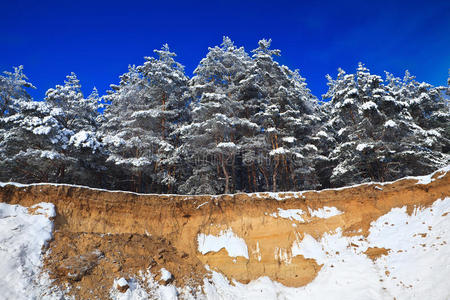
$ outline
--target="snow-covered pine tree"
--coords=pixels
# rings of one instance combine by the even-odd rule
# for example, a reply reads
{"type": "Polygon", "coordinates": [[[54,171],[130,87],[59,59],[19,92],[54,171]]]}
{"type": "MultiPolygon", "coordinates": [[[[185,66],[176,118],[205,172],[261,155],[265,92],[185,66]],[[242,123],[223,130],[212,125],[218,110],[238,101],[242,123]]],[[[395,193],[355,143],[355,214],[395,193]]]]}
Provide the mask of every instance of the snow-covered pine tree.
{"type": "Polygon", "coordinates": [[[19,103],[26,101],[32,101],[31,96],[27,93],[26,88],[35,88],[28,80],[26,76],[23,72],[23,65],[18,67],[14,67],[14,72],[4,71],[3,74],[5,75],[0,75],[0,117],[6,117],[14,114],[19,112],[19,103]]]}
{"type": "Polygon", "coordinates": [[[88,185],[99,184],[101,180],[100,170],[103,164],[102,148],[97,136],[97,131],[99,127],[99,117],[100,99],[98,92],[95,88],[89,97],[85,98],[81,90],[81,84],[75,73],[72,72],[65,80],[63,85],[58,85],[54,88],[47,90],[45,100],[52,112],[52,114],[66,132],[72,132],[69,140],[68,147],[61,148],[56,150],[59,153],[71,158],[71,164],[61,164],[58,169],[59,177],[59,182],[69,182],[88,185]]]}
{"type": "Polygon", "coordinates": [[[58,165],[69,163],[70,159],[59,149],[67,149],[72,131],[63,128],[57,119],[61,117],[61,111],[51,109],[46,102],[34,102],[24,88],[33,86],[27,82],[21,67],[15,69],[15,73],[6,73],[7,77],[1,77],[2,86],[1,91],[2,98],[8,106],[0,118],[0,150],[1,180],[10,180],[22,182],[39,182],[58,181],[60,177],[58,165]]]}
{"type": "Polygon", "coordinates": [[[385,94],[382,84],[382,80],[379,76],[370,74],[369,70],[360,63],[356,74],[346,74],[341,68],[335,81],[328,75],[329,90],[323,98],[331,98],[330,105],[331,120],[324,126],[336,141],[336,146],[328,156],[334,167],[330,181],[333,186],[338,186],[357,183],[372,180],[383,180],[383,170],[380,152],[383,148],[382,140],[383,134],[383,124],[388,118],[382,108],[381,102],[392,98],[385,94]]]}
{"type": "Polygon", "coordinates": [[[147,97],[152,100],[152,106],[151,110],[147,112],[147,116],[141,114],[139,118],[149,118],[154,126],[151,130],[160,138],[158,142],[154,147],[157,157],[157,161],[153,180],[170,192],[176,191],[176,187],[181,179],[184,170],[179,168],[182,162],[179,149],[180,145],[180,140],[178,134],[174,131],[189,120],[189,113],[186,106],[188,86],[188,79],[184,72],[184,66],[175,61],[176,54],[170,51],[169,47],[166,43],[161,49],[153,51],[159,56],[157,58],[151,57],[145,57],[146,61],[143,66],[139,66],[138,70],[146,81],[148,89],[147,97]]]}
{"type": "MultiPolygon", "coordinates": [[[[291,71],[288,67],[279,65],[272,57],[280,55],[280,50],[270,48],[271,40],[262,39],[258,42],[259,47],[253,51],[254,63],[251,68],[247,70],[248,77],[242,82],[247,98],[244,103],[246,110],[251,112],[250,119],[251,124],[257,124],[260,129],[253,138],[247,138],[253,142],[247,142],[243,146],[244,155],[251,158],[255,149],[266,159],[259,161],[258,168],[265,182],[263,186],[267,189],[271,180],[272,186],[272,191],[302,188],[311,188],[316,186],[317,182],[315,178],[311,159],[316,151],[316,147],[312,145],[307,137],[313,129],[313,125],[317,119],[314,114],[316,109],[315,99],[306,87],[305,79],[300,76],[297,70],[291,71]]],[[[252,175],[256,172],[252,164],[252,175]]]]}
{"type": "Polygon", "coordinates": [[[103,141],[108,148],[108,161],[114,166],[120,167],[120,171],[128,177],[120,180],[126,180],[129,184],[117,182],[117,186],[138,191],[155,191],[160,192],[174,190],[178,172],[177,167],[180,160],[178,149],[178,138],[174,133],[177,127],[187,118],[184,97],[187,87],[188,80],[184,73],[183,66],[174,60],[175,54],[169,51],[168,45],[164,45],[161,50],[155,50],[159,58],[146,57],[146,62],[141,66],[129,68],[129,72],[121,76],[120,85],[112,85],[113,91],[105,98],[112,103],[105,111],[105,121],[102,126],[103,141]]]}
{"type": "Polygon", "coordinates": [[[245,71],[252,62],[243,47],[237,48],[228,37],[224,37],[221,45],[210,48],[206,57],[202,59],[199,65],[193,73],[197,74],[191,79],[190,85],[192,118],[192,123],[181,129],[186,157],[191,163],[192,174],[180,188],[180,192],[189,194],[231,192],[236,189],[236,174],[238,166],[236,162],[236,155],[239,149],[238,145],[241,137],[241,131],[248,126],[252,126],[244,116],[244,108],[239,98],[239,89],[240,81],[245,77],[245,71]],[[208,178],[208,182],[203,181],[208,178]]]}
{"type": "Polygon", "coordinates": [[[31,101],[20,103],[20,113],[1,120],[6,126],[7,132],[3,137],[0,147],[3,149],[2,165],[9,170],[10,179],[15,181],[27,183],[34,182],[61,182],[64,176],[61,172],[60,166],[65,165],[70,165],[75,163],[73,158],[66,155],[65,151],[68,147],[70,138],[74,133],[62,127],[57,118],[59,113],[50,109],[48,105],[44,102],[31,101]]]}
{"type": "Polygon", "coordinates": [[[54,108],[62,111],[60,122],[67,128],[76,132],[83,130],[96,130],[97,124],[98,110],[100,106],[98,92],[95,87],[92,93],[88,98],[84,98],[81,88],[80,82],[75,73],[72,72],[70,75],[67,75],[63,85],[58,85],[54,88],[47,90],[45,100],[54,108]]]}
{"type": "Polygon", "coordinates": [[[330,178],[334,167],[333,162],[330,158],[330,152],[336,147],[336,138],[335,140],[336,133],[332,126],[332,106],[330,102],[324,102],[317,108],[315,116],[319,119],[318,123],[319,129],[312,132],[310,136],[312,145],[313,144],[317,147],[317,152],[312,161],[315,169],[315,176],[316,176],[321,188],[331,188],[330,178]]]}
{"type": "Polygon", "coordinates": [[[450,145],[450,112],[444,95],[445,87],[436,87],[423,82],[419,84],[415,79],[407,70],[403,79],[396,78],[387,72],[387,87],[390,91],[397,102],[401,104],[404,108],[400,115],[404,117],[407,128],[404,129],[401,137],[404,144],[405,152],[398,155],[398,159],[401,163],[398,168],[392,168],[389,170],[395,171],[402,176],[413,175],[421,175],[426,174],[448,163],[449,159],[450,145]]]}
{"type": "Polygon", "coordinates": [[[438,151],[433,152],[430,146],[425,146],[437,131],[426,132],[418,124],[420,120],[414,119],[410,104],[416,102],[414,94],[405,82],[410,82],[409,73],[405,76],[404,83],[399,79],[388,76],[387,80],[388,84],[384,85],[380,76],[371,74],[365,66],[359,63],[356,75],[346,74],[341,69],[336,80],[329,78],[329,92],[323,97],[331,99],[330,120],[323,126],[325,133],[332,134],[336,144],[335,148],[329,153],[329,159],[334,167],[330,180],[333,186],[341,186],[374,180],[379,181],[393,180],[406,175],[411,175],[420,169],[433,170],[442,163],[443,155],[438,151]]]}
{"type": "Polygon", "coordinates": [[[448,72],[449,73],[447,81],[447,85],[446,94],[448,96],[450,96],[450,68],[448,72]]]}

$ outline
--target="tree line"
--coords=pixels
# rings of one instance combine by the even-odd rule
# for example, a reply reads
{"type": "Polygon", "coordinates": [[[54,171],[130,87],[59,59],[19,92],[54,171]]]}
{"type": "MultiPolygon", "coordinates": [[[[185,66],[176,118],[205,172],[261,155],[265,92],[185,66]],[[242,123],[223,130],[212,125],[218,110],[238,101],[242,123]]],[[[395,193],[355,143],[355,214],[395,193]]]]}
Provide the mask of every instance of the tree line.
{"type": "Polygon", "coordinates": [[[96,88],[87,98],[81,91],[80,82],[74,72],[67,76],[64,83],[48,90],[43,101],[34,101],[26,90],[34,87],[24,74],[22,65],[0,76],[0,180],[26,183],[37,182],[71,183],[97,187],[151,193],[207,194],[268,191],[289,191],[337,187],[371,181],[391,181],[405,176],[427,174],[450,162],[450,111],[448,103],[450,87],[436,86],[417,81],[408,71],[401,79],[387,72],[383,78],[371,73],[361,62],[354,73],[348,74],[340,68],[335,78],[327,75],[329,91],[320,100],[312,94],[298,70],[293,70],[275,61],[281,50],[271,49],[271,40],[260,40],[257,47],[249,54],[226,37],[221,44],[211,48],[195,70],[193,78],[188,78],[182,65],[175,60],[176,55],[165,45],[141,65],[131,66],[106,95],[100,96],[96,88]]]}

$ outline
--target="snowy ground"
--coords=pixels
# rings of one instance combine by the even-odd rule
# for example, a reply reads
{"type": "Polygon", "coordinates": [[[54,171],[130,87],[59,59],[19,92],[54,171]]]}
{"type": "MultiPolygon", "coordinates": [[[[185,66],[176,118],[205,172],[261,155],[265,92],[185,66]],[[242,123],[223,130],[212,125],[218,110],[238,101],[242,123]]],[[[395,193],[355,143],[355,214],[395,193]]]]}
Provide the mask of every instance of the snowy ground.
{"type": "MultiPolygon", "coordinates": [[[[29,209],[18,205],[0,204],[0,299],[7,299],[15,300],[26,299],[42,299],[47,297],[54,292],[49,287],[51,283],[45,274],[40,274],[42,263],[42,248],[51,237],[53,225],[49,218],[56,216],[53,204],[45,203],[41,203],[33,206],[29,209]]],[[[53,297],[58,296],[53,293],[53,297]]]]}
{"type": "MultiPolygon", "coordinates": [[[[313,282],[301,288],[290,288],[264,277],[244,285],[234,281],[230,283],[222,274],[213,271],[211,280],[205,278],[202,294],[197,293],[197,299],[359,299],[450,299],[450,286],[447,281],[450,276],[450,197],[436,201],[430,208],[416,209],[410,217],[406,212],[406,207],[394,209],[371,224],[370,233],[367,238],[360,236],[344,237],[339,229],[335,233],[324,234],[319,241],[307,235],[301,240],[294,242],[291,249],[293,254],[315,259],[323,267],[313,282]],[[388,248],[388,254],[373,261],[364,253],[369,247],[388,248]]],[[[155,292],[151,295],[161,299],[189,298],[189,291],[177,289],[173,286],[161,286],[154,281],[152,274],[148,273],[146,283],[155,292]]],[[[131,281],[129,290],[124,294],[120,293],[113,287],[111,291],[112,299],[145,299],[149,296],[141,285],[131,281]]],[[[218,237],[224,239],[237,239],[233,234],[224,232],[218,237]]],[[[205,248],[205,244],[199,243],[199,247],[205,248]]]]}
{"type": "Polygon", "coordinates": [[[447,281],[450,277],[450,197],[436,201],[433,206],[425,209],[417,209],[410,217],[406,212],[406,207],[394,209],[371,224],[370,234],[366,240],[360,236],[352,237],[344,237],[339,230],[331,234],[326,234],[318,241],[308,235],[293,244],[292,251],[293,255],[303,255],[307,258],[312,258],[324,266],[313,282],[301,288],[289,288],[271,280],[267,277],[260,278],[246,285],[234,281],[232,285],[221,273],[213,272],[212,283],[205,279],[204,289],[208,299],[403,299],[450,299],[450,285],[447,281]],[[390,249],[388,254],[373,261],[364,254],[368,247],[376,247],[390,249]]]}

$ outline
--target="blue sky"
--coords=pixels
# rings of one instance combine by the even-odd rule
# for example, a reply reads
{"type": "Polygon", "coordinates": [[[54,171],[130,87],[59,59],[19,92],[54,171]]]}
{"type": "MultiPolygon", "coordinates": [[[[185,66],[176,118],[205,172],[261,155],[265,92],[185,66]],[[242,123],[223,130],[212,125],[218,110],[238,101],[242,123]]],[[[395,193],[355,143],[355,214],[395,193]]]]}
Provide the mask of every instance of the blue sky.
{"type": "Polygon", "coordinates": [[[354,72],[358,62],[362,61],[375,73],[382,74],[385,69],[400,77],[406,68],[421,81],[426,81],[436,85],[445,85],[450,67],[450,1],[242,1],[78,1],[36,1],[0,0],[3,15],[0,19],[0,70],[9,70],[14,66],[22,64],[28,77],[37,88],[32,94],[36,99],[43,98],[47,89],[63,82],[66,75],[73,71],[78,75],[86,95],[95,85],[102,95],[112,83],[118,83],[118,76],[127,71],[128,64],[142,64],[145,56],[152,55],[154,49],[167,42],[190,76],[200,60],[206,55],[209,46],[220,44],[223,35],[228,35],[239,46],[244,46],[247,51],[254,49],[261,38],[272,38],[274,47],[282,50],[282,56],[277,60],[293,69],[298,68],[315,95],[319,96],[327,91],[325,74],[336,76],[338,66],[349,72],[354,72]]]}

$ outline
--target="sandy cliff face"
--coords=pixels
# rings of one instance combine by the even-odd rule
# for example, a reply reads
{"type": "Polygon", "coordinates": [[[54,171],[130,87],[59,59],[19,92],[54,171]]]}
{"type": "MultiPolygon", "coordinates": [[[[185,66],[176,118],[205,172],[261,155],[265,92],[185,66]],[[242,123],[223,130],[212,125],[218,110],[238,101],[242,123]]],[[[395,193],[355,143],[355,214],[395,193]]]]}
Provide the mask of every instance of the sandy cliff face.
{"type": "MultiPolygon", "coordinates": [[[[289,287],[305,286],[316,278],[322,267],[319,262],[296,252],[295,245],[308,236],[318,240],[326,233],[341,231],[343,236],[358,236],[360,240],[367,238],[371,222],[388,213],[393,208],[406,207],[408,215],[417,209],[431,206],[437,200],[450,196],[450,172],[438,172],[433,174],[431,182],[419,182],[414,179],[405,179],[387,184],[365,184],[349,188],[297,193],[269,193],[210,196],[143,195],[121,192],[112,192],[65,185],[37,185],[23,186],[5,185],[0,188],[0,202],[30,206],[42,202],[52,202],[56,208],[54,240],[49,245],[50,250],[45,260],[45,266],[57,285],[72,287],[70,293],[82,298],[106,297],[116,277],[130,278],[150,267],[154,275],[162,268],[172,272],[175,286],[200,286],[210,273],[209,268],[244,284],[264,276],[289,287]]],[[[369,247],[365,252],[370,259],[375,260],[389,252],[386,248],[369,247]]],[[[348,247],[359,247],[355,244],[348,247]]]]}

